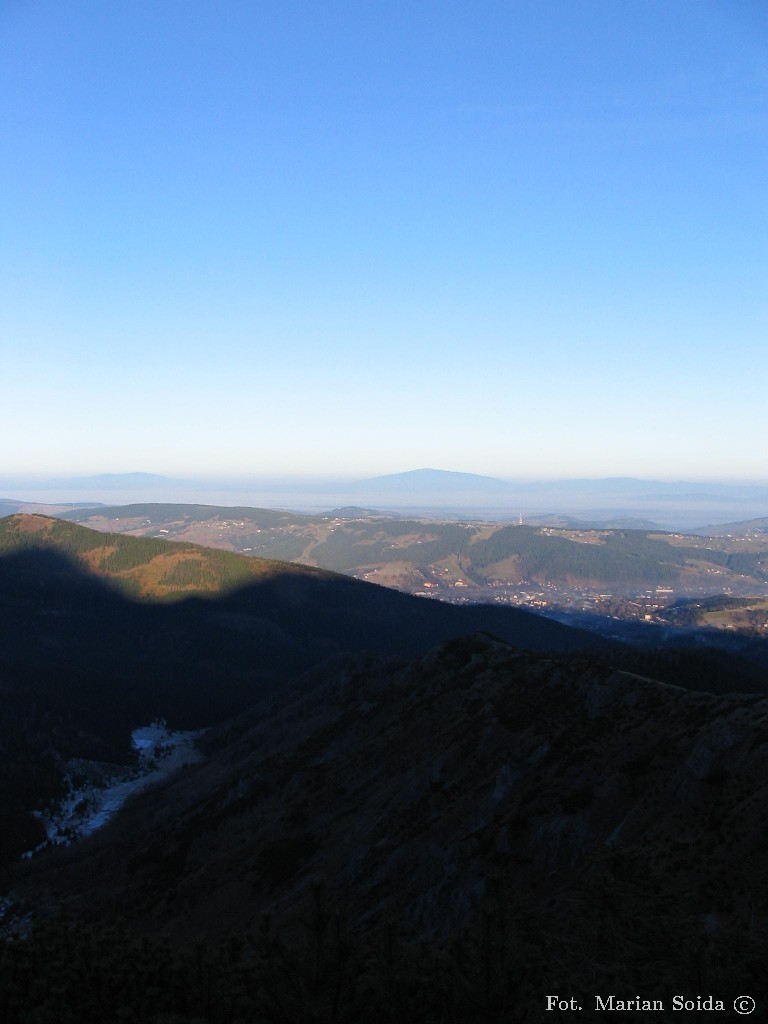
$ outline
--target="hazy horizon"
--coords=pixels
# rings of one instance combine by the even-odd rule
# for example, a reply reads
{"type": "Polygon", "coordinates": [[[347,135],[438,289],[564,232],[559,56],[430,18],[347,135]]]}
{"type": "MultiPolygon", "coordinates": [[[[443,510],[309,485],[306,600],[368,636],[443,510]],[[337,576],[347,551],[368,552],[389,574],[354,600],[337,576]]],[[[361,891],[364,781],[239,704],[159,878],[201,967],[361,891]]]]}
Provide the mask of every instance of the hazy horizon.
{"type": "Polygon", "coordinates": [[[489,521],[517,520],[518,516],[567,515],[597,524],[620,517],[665,529],[682,530],[768,517],[768,483],[728,483],[713,481],[666,481],[629,478],[511,481],[440,470],[414,470],[386,477],[349,480],[174,479],[143,474],[110,474],[78,479],[40,479],[35,483],[0,479],[0,499],[44,505],[84,504],[123,505],[152,502],[240,507],[280,508],[307,514],[320,514],[342,506],[358,506],[406,515],[483,518],[489,521]]]}
{"type": "Polygon", "coordinates": [[[432,466],[419,466],[382,473],[373,473],[362,469],[344,474],[324,473],[260,473],[256,471],[248,473],[191,472],[131,469],[127,470],[101,469],[93,471],[83,471],[76,468],[30,472],[4,473],[0,468],[0,487],[10,481],[33,485],[37,483],[83,481],[89,484],[95,480],[104,482],[129,478],[146,478],[147,482],[166,482],[170,485],[189,482],[214,486],[239,486],[265,483],[334,485],[339,483],[356,484],[392,478],[405,478],[419,474],[436,474],[440,476],[473,478],[521,486],[567,482],[636,481],[642,483],[653,483],[718,486],[751,487],[768,486],[768,472],[761,476],[747,477],[723,476],[696,476],[655,473],[643,475],[621,473],[600,475],[570,474],[557,475],[551,474],[525,475],[493,474],[465,468],[458,469],[432,466]]]}

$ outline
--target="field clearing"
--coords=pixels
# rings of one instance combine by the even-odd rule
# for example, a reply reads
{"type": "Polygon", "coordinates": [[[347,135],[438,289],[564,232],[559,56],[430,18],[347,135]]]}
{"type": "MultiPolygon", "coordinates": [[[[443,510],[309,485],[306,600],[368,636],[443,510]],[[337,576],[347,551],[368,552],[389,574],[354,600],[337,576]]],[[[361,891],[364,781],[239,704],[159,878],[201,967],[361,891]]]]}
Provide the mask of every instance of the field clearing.
{"type": "Polygon", "coordinates": [[[521,560],[519,555],[512,555],[500,561],[488,566],[481,570],[475,569],[474,571],[476,575],[481,575],[486,579],[502,579],[506,581],[517,583],[522,582],[523,578],[520,569],[520,562],[521,560]]]}
{"type": "Polygon", "coordinates": [[[719,629],[741,629],[764,628],[768,620],[768,598],[756,598],[747,605],[736,608],[728,608],[709,611],[704,612],[700,624],[704,627],[719,629]]]}
{"type": "Polygon", "coordinates": [[[438,539],[438,535],[433,532],[427,530],[423,532],[417,531],[407,534],[396,536],[392,536],[383,530],[374,537],[365,539],[371,543],[382,542],[387,542],[388,546],[393,549],[406,549],[414,545],[418,544],[434,542],[438,539]]]}
{"type": "Polygon", "coordinates": [[[577,531],[563,530],[557,533],[566,539],[576,543],[594,545],[604,545],[606,534],[598,531],[577,531]]]}
{"type": "Polygon", "coordinates": [[[480,541],[488,540],[499,528],[498,525],[492,524],[491,524],[477,528],[475,533],[470,537],[469,542],[470,546],[480,541]]]}
{"type": "Polygon", "coordinates": [[[436,563],[432,567],[436,578],[440,583],[452,584],[460,580],[466,581],[466,573],[462,567],[459,555],[452,555],[436,563]]]}
{"type": "Polygon", "coordinates": [[[726,554],[747,553],[757,553],[766,549],[768,541],[765,535],[724,537],[703,537],[696,535],[688,535],[668,533],[649,533],[648,538],[666,543],[673,547],[695,548],[705,553],[709,551],[718,552],[726,554]]]}
{"type": "Polygon", "coordinates": [[[382,563],[374,563],[362,566],[354,573],[358,578],[387,587],[403,588],[422,585],[425,579],[424,575],[410,562],[405,561],[382,563]]]}
{"type": "Polygon", "coordinates": [[[114,554],[117,550],[116,545],[106,545],[102,548],[99,548],[84,552],[80,557],[82,562],[84,562],[91,571],[98,573],[100,569],[100,564],[102,560],[114,554]]]}
{"type": "Polygon", "coordinates": [[[103,532],[140,536],[152,535],[155,528],[142,517],[124,518],[111,518],[96,516],[89,518],[88,527],[103,532]]]}
{"type": "Polygon", "coordinates": [[[141,566],[116,573],[116,578],[134,581],[143,597],[151,596],[164,597],[174,593],[182,595],[201,591],[213,591],[217,589],[217,582],[215,577],[208,582],[196,585],[190,583],[171,586],[163,581],[174,569],[183,564],[196,564],[201,567],[201,573],[207,568],[204,561],[197,552],[181,552],[156,556],[141,566]]]}

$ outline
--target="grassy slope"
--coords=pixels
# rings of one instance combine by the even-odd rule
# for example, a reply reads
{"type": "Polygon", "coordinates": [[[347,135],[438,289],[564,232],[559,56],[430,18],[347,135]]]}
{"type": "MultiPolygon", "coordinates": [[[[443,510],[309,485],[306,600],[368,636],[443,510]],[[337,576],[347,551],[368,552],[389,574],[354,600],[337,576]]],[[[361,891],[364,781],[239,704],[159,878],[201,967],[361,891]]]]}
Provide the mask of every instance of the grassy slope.
{"type": "MultiPolygon", "coordinates": [[[[174,543],[160,539],[99,532],[46,516],[19,514],[0,519],[0,556],[27,549],[49,548],[73,558],[86,571],[109,581],[124,593],[142,598],[163,599],[222,593],[291,570],[285,563],[259,558],[249,558],[229,552],[185,543],[174,543]]],[[[312,572],[317,570],[296,568],[295,572],[312,572]]]]}

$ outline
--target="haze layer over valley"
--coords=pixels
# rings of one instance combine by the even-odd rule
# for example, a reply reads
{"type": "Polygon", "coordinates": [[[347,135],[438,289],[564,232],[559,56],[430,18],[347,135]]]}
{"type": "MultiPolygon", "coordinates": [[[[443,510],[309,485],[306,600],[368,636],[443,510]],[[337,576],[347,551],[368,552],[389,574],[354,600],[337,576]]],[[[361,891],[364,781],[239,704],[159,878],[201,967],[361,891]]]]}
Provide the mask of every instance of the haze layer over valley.
{"type": "Polygon", "coordinates": [[[179,503],[288,509],[315,514],[346,506],[363,507],[403,514],[457,519],[471,517],[495,521],[557,515],[594,525],[687,530],[756,518],[768,511],[768,484],[611,478],[514,481],[455,471],[423,469],[377,477],[347,480],[300,478],[185,479],[146,473],[110,473],[87,477],[0,477],[0,498],[20,505],[41,504],[56,508],[66,503],[93,504],[179,503]]]}

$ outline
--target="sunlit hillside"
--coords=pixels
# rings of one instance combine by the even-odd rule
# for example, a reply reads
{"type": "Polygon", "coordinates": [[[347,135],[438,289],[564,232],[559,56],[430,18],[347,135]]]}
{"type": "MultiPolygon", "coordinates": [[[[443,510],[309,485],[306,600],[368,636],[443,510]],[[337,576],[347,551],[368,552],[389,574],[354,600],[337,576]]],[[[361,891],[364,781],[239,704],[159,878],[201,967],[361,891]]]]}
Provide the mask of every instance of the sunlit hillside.
{"type": "MultiPolygon", "coordinates": [[[[86,571],[108,581],[125,594],[148,599],[170,599],[195,595],[222,594],[241,586],[268,578],[276,572],[292,572],[291,566],[269,559],[249,558],[229,552],[186,543],[171,543],[162,539],[106,534],[46,516],[19,514],[0,519],[0,555],[27,549],[49,548],[70,556],[86,571]]],[[[296,566],[296,573],[319,571],[296,566]]]]}

